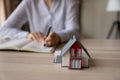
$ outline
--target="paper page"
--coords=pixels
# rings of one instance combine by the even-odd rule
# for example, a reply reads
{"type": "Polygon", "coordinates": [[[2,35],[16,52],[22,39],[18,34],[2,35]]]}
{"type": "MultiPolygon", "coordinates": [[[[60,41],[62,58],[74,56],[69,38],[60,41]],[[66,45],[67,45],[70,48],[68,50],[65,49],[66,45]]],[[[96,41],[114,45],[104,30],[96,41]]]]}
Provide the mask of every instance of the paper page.
{"type": "Polygon", "coordinates": [[[32,51],[37,52],[49,53],[53,51],[54,49],[54,47],[44,47],[42,43],[39,43],[35,41],[32,41],[32,42],[23,47],[22,46],[22,50],[32,51]]]}
{"type": "Polygon", "coordinates": [[[9,40],[7,41],[6,39],[6,42],[0,43],[0,49],[18,49],[24,45],[25,45],[29,42],[31,41],[27,39],[15,39],[13,40],[9,40]]]}

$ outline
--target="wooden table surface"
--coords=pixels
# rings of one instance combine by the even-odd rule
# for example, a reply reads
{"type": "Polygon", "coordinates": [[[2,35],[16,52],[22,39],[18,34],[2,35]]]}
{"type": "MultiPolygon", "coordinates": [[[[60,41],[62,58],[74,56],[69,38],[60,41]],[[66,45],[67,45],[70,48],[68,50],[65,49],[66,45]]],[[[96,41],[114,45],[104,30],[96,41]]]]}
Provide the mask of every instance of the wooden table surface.
{"type": "Polygon", "coordinates": [[[120,40],[83,40],[82,42],[89,51],[93,59],[93,61],[91,64],[90,68],[85,69],[81,70],[69,70],[66,68],[61,68],[61,65],[59,64],[54,64],[53,61],[54,58],[53,55],[54,54],[31,53],[25,52],[19,52],[13,51],[15,52],[9,51],[0,51],[0,80],[120,80],[120,40]]]}

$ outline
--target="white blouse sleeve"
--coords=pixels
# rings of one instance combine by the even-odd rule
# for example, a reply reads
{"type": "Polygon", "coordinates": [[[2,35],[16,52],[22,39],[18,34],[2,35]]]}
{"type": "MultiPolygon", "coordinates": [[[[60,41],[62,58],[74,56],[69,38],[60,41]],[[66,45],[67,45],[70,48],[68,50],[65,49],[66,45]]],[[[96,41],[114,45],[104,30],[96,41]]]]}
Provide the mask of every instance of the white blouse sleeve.
{"type": "Polygon", "coordinates": [[[67,4],[66,8],[66,12],[65,16],[66,14],[65,26],[65,30],[58,32],[57,31],[57,35],[58,33],[61,38],[62,42],[68,41],[73,35],[76,35],[78,37],[80,31],[79,28],[80,30],[79,21],[79,7],[76,2],[76,0],[66,0],[66,4],[67,4]]]}
{"type": "Polygon", "coordinates": [[[26,2],[27,1],[23,0],[19,6],[17,8],[10,16],[5,22],[1,27],[0,25],[0,39],[6,39],[21,38],[25,38],[27,35],[29,33],[21,30],[22,25],[26,23],[28,20],[27,19],[26,6],[26,2]]]}

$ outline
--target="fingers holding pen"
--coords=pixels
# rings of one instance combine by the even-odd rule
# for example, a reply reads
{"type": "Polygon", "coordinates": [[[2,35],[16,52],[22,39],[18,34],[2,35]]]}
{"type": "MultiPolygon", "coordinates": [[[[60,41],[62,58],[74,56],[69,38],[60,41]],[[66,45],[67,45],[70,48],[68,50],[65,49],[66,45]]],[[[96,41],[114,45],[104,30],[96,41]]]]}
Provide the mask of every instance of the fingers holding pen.
{"type": "Polygon", "coordinates": [[[33,40],[34,40],[38,42],[42,42],[43,40],[47,47],[48,46],[53,46],[57,45],[60,41],[61,39],[58,34],[57,34],[54,32],[50,32],[50,33],[46,38],[42,33],[37,32],[31,33],[27,35],[27,38],[33,40]]]}
{"type": "Polygon", "coordinates": [[[46,45],[51,46],[57,45],[60,41],[60,39],[59,35],[54,32],[51,32],[45,40],[46,41],[44,41],[46,45]]]}

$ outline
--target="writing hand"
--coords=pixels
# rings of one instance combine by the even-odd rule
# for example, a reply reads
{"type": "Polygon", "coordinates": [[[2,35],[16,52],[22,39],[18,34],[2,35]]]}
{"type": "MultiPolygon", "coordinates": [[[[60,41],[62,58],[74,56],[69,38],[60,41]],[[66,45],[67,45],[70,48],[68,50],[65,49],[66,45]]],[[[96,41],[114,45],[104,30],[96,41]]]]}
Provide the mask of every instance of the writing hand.
{"type": "Polygon", "coordinates": [[[60,39],[59,35],[54,32],[52,32],[48,35],[49,36],[45,38],[45,41],[44,41],[47,46],[54,46],[58,44],[59,43],[61,39],[60,39]]]}

